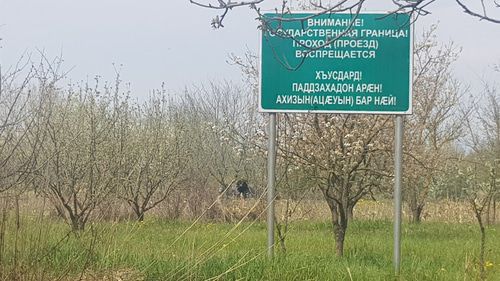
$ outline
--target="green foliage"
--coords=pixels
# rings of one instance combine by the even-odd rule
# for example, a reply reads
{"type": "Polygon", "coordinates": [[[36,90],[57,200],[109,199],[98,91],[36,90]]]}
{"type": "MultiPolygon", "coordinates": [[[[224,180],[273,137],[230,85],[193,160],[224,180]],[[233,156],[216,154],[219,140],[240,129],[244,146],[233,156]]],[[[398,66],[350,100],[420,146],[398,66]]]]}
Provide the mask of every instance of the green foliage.
{"type": "MultiPolygon", "coordinates": [[[[190,223],[147,219],[143,222],[137,222],[93,224],[77,236],[71,233],[69,227],[61,222],[44,219],[22,218],[21,228],[16,233],[14,220],[8,220],[0,269],[0,280],[12,280],[13,276],[25,280],[74,280],[81,277],[85,280],[99,280],[118,277],[122,280],[208,280],[219,278],[225,280],[388,280],[393,277],[392,254],[392,224],[387,221],[356,221],[351,224],[344,258],[338,258],[335,254],[330,222],[299,222],[290,226],[287,255],[279,253],[272,262],[267,259],[265,246],[266,236],[265,225],[260,223],[245,223],[240,225],[204,223],[190,227],[190,223]],[[16,238],[18,251],[14,267],[14,248],[16,238]]],[[[403,258],[401,280],[475,280],[478,276],[477,242],[478,230],[474,225],[460,224],[424,223],[420,225],[406,225],[403,229],[403,258]]],[[[499,225],[488,229],[492,240],[487,247],[488,253],[487,278],[492,281],[500,279],[500,235],[496,235],[500,230],[499,225]]]]}

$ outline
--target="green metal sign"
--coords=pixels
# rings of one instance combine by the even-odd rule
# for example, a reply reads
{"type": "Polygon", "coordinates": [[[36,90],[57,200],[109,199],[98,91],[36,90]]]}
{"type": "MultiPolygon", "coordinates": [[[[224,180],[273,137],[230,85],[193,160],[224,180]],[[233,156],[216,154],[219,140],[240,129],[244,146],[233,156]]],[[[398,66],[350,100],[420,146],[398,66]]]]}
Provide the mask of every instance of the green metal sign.
{"type": "Polygon", "coordinates": [[[298,112],[343,113],[399,114],[411,114],[411,77],[412,35],[409,14],[328,14],[318,15],[310,13],[296,13],[287,15],[265,14],[267,27],[263,28],[261,39],[260,98],[260,112],[298,112]]]}

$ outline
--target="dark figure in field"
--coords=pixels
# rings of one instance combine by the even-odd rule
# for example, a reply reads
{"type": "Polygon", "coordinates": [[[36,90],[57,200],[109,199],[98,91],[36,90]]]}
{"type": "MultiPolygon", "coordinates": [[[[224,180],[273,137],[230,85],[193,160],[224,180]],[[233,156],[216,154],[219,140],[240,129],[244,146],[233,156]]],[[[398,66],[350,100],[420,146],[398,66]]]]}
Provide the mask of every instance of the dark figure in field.
{"type": "Polygon", "coordinates": [[[251,191],[246,181],[244,180],[239,180],[236,184],[236,190],[239,196],[246,199],[247,198],[251,195],[251,191]]]}

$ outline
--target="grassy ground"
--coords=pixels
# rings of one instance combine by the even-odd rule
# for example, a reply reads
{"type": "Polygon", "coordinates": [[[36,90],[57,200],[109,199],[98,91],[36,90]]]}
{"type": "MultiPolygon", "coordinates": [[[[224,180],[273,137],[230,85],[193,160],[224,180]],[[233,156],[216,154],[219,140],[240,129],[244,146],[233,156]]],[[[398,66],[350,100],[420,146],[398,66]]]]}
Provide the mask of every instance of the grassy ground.
{"type": "MultiPolygon", "coordinates": [[[[277,248],[276,259],[268,261],[266,254],[266,230],[263,223],[223,224],[200,223],[189,229],[190,223],[164,221],[153,219],[140,223],[131,222],[95,224],[79,235],[70,233],[68,227],[61,222],[45,218],[23,217],[18,226],[13,218],[7,219],[5,231],[0,238],[0,279],[7,280],[211,280],[394,280],[392,264],[392,224],[387,221],[355,221],[349,227],[344,258],[337,258],[334,254],[334,245],[329,222],[294,222],[288,234],[286,255],[277,248]]],[[[474,224],[451,224],[427,222],[420,225],[404,225],[402,250],[403,254],[401,280],[478,280],[479,232],[474,224]]],[[[487,251],[486,255],[488,280],[500,280],[500,226],[488,228],[487,251]]]]}

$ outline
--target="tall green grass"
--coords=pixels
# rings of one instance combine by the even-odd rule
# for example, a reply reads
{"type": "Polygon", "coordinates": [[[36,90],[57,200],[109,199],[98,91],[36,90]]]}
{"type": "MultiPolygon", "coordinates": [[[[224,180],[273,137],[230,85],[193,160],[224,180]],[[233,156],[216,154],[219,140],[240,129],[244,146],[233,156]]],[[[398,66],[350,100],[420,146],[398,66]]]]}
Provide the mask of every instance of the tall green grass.
{"type": "MultiPolygon", "coordinates": [[[[68,227],[60,221],[39,218],[23,217],[19,229],[12,218],[7,221],[0,264],[0,276],[3,280],[208,280],[395,280],[392,262],[392,224],[388,221],[354,221],[349,225],[344,258],[335,257],[331,225],[327,222],[297,222],[292,224],[286,241],[287,251],[284,255],[277,246],[275,258],[270,261],[266,254],[266,231],[264,223],[223,224],[201,223],[191,227],[189,222],[174,222],[152,219],[139,223],[134,222],[93,224],[80,234],[71,233],[68,227]]],[[[423,223],[419,225],[405,224],[403,228],[402,263],[402,272],[399,280],[476,280],[478,276],[479,231],[475,225],[469,224],[423,223]]],[[[488,229],[486,259],[494,265],[488,265],[488,280],[500,280],[500,225],[488,229]]]]}

